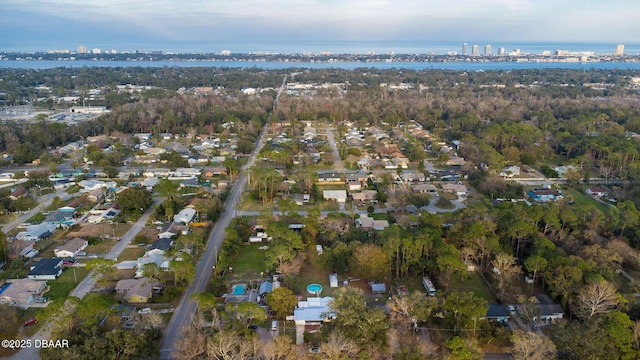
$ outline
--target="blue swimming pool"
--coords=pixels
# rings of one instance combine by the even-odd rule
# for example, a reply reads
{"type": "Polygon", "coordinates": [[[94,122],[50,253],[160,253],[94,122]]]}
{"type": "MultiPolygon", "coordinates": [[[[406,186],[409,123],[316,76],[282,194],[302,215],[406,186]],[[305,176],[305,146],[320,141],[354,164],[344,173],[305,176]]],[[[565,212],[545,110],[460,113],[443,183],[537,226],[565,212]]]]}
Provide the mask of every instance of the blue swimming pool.
{"type": "Polygon", "coordinates": [[[6,283],[1,286],[0,287],[0,294],[1,294],[12,284],[8,283],[6,283]]]}
{"type": "Polygon", "coordinates": [[[311,294],[315,294],[317,297],[322,291],[322,286],[319,284],[309,284],[307,287],[307,291],[311,294]]]}
{"type": "Polygon", "coordinates": [[[246,285],[244,284],[238,284],[233,287],[233,292],[232,290],[233,295],[244,295],[246,291],[246,285]]]}

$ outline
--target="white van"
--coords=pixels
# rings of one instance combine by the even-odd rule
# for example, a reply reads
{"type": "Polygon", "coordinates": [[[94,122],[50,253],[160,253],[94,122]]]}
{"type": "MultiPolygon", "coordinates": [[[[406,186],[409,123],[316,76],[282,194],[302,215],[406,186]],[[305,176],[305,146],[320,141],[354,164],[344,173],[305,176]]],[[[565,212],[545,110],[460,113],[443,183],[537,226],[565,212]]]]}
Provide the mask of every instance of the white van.
{"type": "Polygon", "coordinates": [[[271,329],[272,331],[276,331],[278,328],[278,322],[277,320],[273,320],[271,324],[271,329]]]}

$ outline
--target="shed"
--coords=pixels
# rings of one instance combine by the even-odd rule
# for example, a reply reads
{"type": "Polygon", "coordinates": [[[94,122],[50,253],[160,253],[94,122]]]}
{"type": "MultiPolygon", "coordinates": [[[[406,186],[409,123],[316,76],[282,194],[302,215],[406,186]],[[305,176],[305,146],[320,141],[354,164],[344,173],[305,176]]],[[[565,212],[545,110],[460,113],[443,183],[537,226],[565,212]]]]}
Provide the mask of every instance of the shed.
{"type": "Polygon", "coordinates": [[[338,278],[337,273],[331,273],[333,274],[329,274],[329,280],[331,289],[332,288],[337,288],[338,286],[338,278]]]}
{"type": "Polygon", "coordinates": [[[372,293],[377,294],[381,294],[386,292],[386,287],[384,283],[371,283],[371,287],[372,293]]]}

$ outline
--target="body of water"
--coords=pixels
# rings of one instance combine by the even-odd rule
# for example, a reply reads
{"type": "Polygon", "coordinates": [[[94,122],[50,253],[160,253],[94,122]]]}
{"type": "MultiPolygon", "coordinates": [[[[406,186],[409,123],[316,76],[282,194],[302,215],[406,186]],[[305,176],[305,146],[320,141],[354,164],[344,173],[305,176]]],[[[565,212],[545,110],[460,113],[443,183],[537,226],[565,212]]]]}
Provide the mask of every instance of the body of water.
{"type": "Polygon", "coordinates": [[[418,70],[433,69],[475,71],[534,69],[629,69],[640,70],[640,62],[598,62],[576,63],[544,62],[312,62],[268,62],[246,61],[107,61],[75,60],[71,61],[53,60],[8,60],[0,62],[0,68],[43,69],[63,67],[70,68],[95,67],[218,67],[274,69],[301,68],[319,69],[334,68],[350,70],[360,68],[394,69],[409,69],[418,70]]]}

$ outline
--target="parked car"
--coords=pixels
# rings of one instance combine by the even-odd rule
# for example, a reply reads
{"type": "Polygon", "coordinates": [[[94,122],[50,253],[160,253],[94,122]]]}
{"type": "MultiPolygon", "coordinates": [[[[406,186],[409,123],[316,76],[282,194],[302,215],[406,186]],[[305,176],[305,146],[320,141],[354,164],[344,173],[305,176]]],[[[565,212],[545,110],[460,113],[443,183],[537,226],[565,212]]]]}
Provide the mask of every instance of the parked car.
{"type": "Polygon", "coordinates": [[[138,311],[139,314],[146,314],[151,313],[151,308],[146,307],[148,308],[143,308],[139,310],[138,311]]]}
{"type": "Polygon", "coordinates": [[[252,330],[255,330],[259,327],[256,325],[249,325],[248,328],[252,330]]]}
{"type": "Polygon", "coordinates": [[[24,326],[29,326],[37,324],[38,322],[36,318],[32,318],[30,319],[26,321],[25,320],[24,326]]]}

